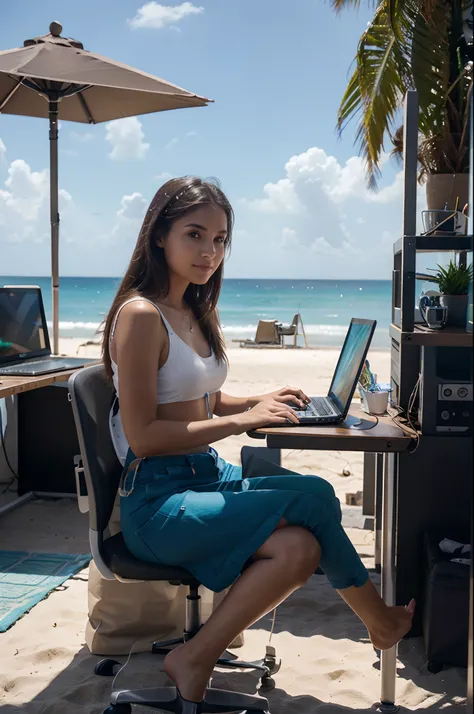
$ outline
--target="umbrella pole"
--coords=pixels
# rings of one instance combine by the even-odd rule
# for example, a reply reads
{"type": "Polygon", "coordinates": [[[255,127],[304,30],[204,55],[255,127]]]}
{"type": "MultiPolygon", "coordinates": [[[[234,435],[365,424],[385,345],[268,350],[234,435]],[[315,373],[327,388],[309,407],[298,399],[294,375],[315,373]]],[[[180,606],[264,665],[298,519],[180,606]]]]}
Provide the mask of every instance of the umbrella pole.
{"type": "Polygon", "coordinates": [[[58,209],[58,101],[54,99],[49,99],[49,121],[50,127],[49,131],[50,147],[50,213],[51,235],[52,301],[53,343],[53,354],[57,355],[59,352],[59,221],[60,221],[58,209]]]}

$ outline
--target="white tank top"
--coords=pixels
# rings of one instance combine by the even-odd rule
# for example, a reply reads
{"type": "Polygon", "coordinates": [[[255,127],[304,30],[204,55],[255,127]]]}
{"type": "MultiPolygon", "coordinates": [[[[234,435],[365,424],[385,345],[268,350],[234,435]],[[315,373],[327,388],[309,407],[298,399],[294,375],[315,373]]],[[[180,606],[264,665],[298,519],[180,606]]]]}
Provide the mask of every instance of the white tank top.
{"type": "MultiPolygon", "coordinates": [[[[208,401],[209,395],[218,392],[225,381],[227,374],[227,366],[224,360],[219,363],[212,350],[208,357],[201,357],[185,342],[176,334],[158,306],[150,300],[138,296],[124,302],[118,309],[113,322],[109,339],[113,339],[120,310],[128,303],[138,300],[145,300],[155,307],[159,313],[167,330],[169,339],[169,352],[165,364],[158,370],[157,379],[157,404],[163,404],[188,401],[204,398],[208,401]]],[[[116,395],[109,417],[110,432],[117,456],[123,465],[129,446],[125,436],[118,406],[119,391],[118,380],[118,366],[111,358],[111,364],[116,395]]]]}

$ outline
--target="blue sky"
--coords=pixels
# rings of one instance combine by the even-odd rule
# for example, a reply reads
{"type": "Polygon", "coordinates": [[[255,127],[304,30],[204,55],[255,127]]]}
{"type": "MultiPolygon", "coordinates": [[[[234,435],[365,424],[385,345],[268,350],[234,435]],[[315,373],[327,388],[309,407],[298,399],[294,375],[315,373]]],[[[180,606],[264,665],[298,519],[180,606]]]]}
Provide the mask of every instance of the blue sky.
{"type": "MultiPolygon", "coordinates": [[[[224,274],[228,277],[354,278],[390,279],[392,246],[401,228],[401,184],[399,168],[387,159],[379,194],[367,192],[362,162],[357,156],[352,125],[339,140],[335,130],[337,109],[346,85],[359,37],[372,14],[368,6],[336,16],[326,1],[295,0],[291,4],[266,0],[206,0],[202,2],[166,3],[114,0],[67,2],[63,0],[2,0],[0,50],[21,46],[24,39],[47,33],[51,20],[61,21],[64,35],[82,40],[85,48],[148,72],[215,101],[209,107],[166,112],[92,126],[62,121],[60,132],[61,243],[60,266],[61,275],[122,275],[135,243],[142,215],[157,188],[167,177],[188,174],[217,177],[234,205],[236,220],[233,250],[224,274]]],[[[50,271],[48,174],[49,150],[47,120],[0,115],[0,275],[47,275],[50,271]]]]}

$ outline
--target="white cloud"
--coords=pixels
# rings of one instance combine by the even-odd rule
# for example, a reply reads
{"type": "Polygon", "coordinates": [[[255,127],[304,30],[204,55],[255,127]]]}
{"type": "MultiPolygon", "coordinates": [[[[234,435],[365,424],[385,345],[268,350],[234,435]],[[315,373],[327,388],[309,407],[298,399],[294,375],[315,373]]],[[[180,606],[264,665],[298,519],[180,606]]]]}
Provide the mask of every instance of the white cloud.
{"type": "Polygon", "coordinates": [[[142,125],[137,117],[130,117],[113,121],[106,124],[106,141],[110,143],[112,148],[108,156],[114,160],[143,159],[147,154],[150,144],[144,142],[145,135],[142,129],[142,125]]]}
{"type": "MultiPolygon", "coordinates": [[[[50,186],[48,169],[33,171],[26,161],[18,159],[10,164],[7,172],[8,176],[4,183],[5,189],[0,188],[0,223],[2,227],[0,238],[9,244],[20,243],[41,243],[49,238],[48,226],[49,222],[49,196],[50,186]]],[[[72,197],[66,190],[59,189],[59,211],[67,217],[69,209],[72,205],[72,197]]]]}
{"type": "Polygon", "coordinates": [[[82,132],[71,131],[69,136],[73,139],[80,142],[87,143],[94,139],[94,134],[91,132],[87,131],[80,133],[82,132]]]}
{"type": "Polygon", "coordinates": [[[244,200],[244,204],[256,211],[284,218],[286,223],[282,237],[283,245],[299,243],[317,251],[328,252],[329,246],[345,250],[349,248],[354,226],[361,226],[368,219],[360,215],[352,220],[352,206],[348,216],[348,207],[354,199],[360,206],[365,205],[396,203],[402,194],[402,173],[398,174],[392,183],[375,193],[367,189],[363,160],[355,156],[349,158],[344,165],[320,148],[312,147],[305,152],[291,157],[285,165],[285,177],[273,183],[267,183],[263,188],[263,198],[244,200]]]}
{"type": "Polygon", "coordinates": [[[130,195],[124,195],[121,200],[121,204],[119,209],[117,212],[117,217],[132,220],[138,219],[142,221],[146,209],[147,203],[140,192],[135,192],[130,195]]]}
{"type": "MultiPolygon", "coordinates": [[[[401,196],[403,176],[401,171],[393,183],[377,192],[368,190],[366,184],[366,175],[363,158],[356,156],[350,157],[342,166],[335,157],[327,155],[323,149],[316,147],[312,147],[302,154],[291,157],[285,166],[285,170],[288,178],[293,185],[302,185],[318,187],[335,203],[341,203],[350,198],[358,197],[364,201],[385,203],[393,201],[401,196]]],[[[384,157],[383,164],[388,160],[384,157]]]]}
{"type": "Polygon", "coordinates": [[[289,178],[279,180],[276,184],[269,183],[264,186],[263,190],[265,198],[252,200],[247,202],[252,208],[265,213],[297,215],[301,215],[305,211],[305,207],[300,201],[296,192],[295,186],[289,178]]]}
{"type": "MultiPolygon", "coordinates": [[[[4,184],[8,190],[0,190],[0,199],[6,209],[18,214],[26,221],[36,221],[40,211],[49,199],[49,173],[47,168],[40,172],[32,171],[29,165],[22,158],[11,162],[8,171],[8,177],[4,184]]],[[[65,204],[71,201],[71,195],[60,188],[59,197],[65,204]]]]}
{"type": "Polygon", "coordinates": [[[8,177],[5,182],[6,190],[0,190],[0,197],[3,201],[6,208],[21,215],[25,221],[31,221],[37,219],[39,211],[47,196],[49,188],[48,172],[45,168],[42,172],[34,172],[24,160],[18,159],[11,163],[8,170],[8,177]]]}
{"type": "Polygon", "coordinates": [[[113,243],[114,249],[122,249],[126,246],[130,255],[137,238],[145,213],[148,204],[140,192],[135,192],[129,195],[123,195],[120,201],[120,206],[116,213],[116,219],[109,234],[103,235],[101,240],[105,244],[113,243]]]}
{"type": "MultiPolygon", "coordinates": [[[[319,147],[312,147],[300,154],[292,156],[286,163],[281,177],[264,185],[260,196],[243,198],[238,222],[245,227],[252,226],[252,239],[245,240],[247,250],[252,250],[254,266],[265,266],[265,275],[289,276],[314,278],[357,277],[389,279],[392,259],[392,242],[398,237],[401,228],[402,174],[394,175],[384,156],[385,169],[394,177],[384,183],[377,194],[367,189],[363,160],[354,155],[342,163],[319,147]]],[[[240,262],[242,274],[245,267],[244,249],[235,241],[233,247],[233,255],[229,262],[228,275],[236,276],[233,266],[240,262]]],[[[259,270],[254,277],[264,276],[259,270]]]]}
{"type": "Polygon", "coordinates": [[[166,171],[164,171],[154,176],[153,175],[153,179],[157,181],[161,181],[164,183],[171,179],[174,175],[166,171]]]}
{"type": "Polygon", "coordinates": [[[3,159],[6,153],[6,148],[1,138],[0,139],[0,160],[3,159]]]}
{"type": "Polygon", "coordinates": [[[134,29],[150,28],[151,29],[161,29],[166,27],[175,25],[188,16],[202,13],[205,8],[197,6],[190,2],[184,2],[179,5],[166,5],[151,1],[139,8],[134,18],[128,20],[129,25],[134,29]]]}
{"type": "Polygon", "coordinates": [[[169,140],[165,146],[165,150],[169,151],[173,149],[179,143],[179,139],[177,137],[173,137],[173,138],[169,140]]]}
{"type": "MultiPolygon", "coordinates": [[[[59,194],[60,232],[60,275],[120,275],[128,264],[148,203],[141,194],[136,192],[122,196],[117,210],[103,218],[91,212],[87,205],[83,206],[76,205],[69,193],[61,187],[59,194]]],[[[0,253],[3,273],[15,275],[32,274],[47,275],[51,269],[50,240],[50,186],[48,168],[36,171],[22,158],[9,163],[0,164],[0,253]]],[[[0,157],[7,152],[1,142],[0,157]]]]}

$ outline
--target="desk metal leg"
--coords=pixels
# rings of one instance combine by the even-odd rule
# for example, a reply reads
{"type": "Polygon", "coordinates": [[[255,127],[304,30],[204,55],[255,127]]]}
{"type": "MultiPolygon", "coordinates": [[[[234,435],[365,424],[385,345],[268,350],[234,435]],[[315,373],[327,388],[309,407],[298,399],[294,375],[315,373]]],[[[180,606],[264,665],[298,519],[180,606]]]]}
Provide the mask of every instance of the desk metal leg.
{"type": "Polygon", "coordinates": [[[383,454],[375,454],[375,510],[374,526],[375,540],[375,550],[374,554],[375,564],[375,569],[377,573],[381,572],[382,554],[382,513],[383,491],[383,454]]]}
{"type": "MultiPolygon", "coordinates": [[[[397,455],[393,453],[384,453],[383,483],[382,532],[382,557],[381,570],[382,596],[386,604],[390,606],[395,605],[396,592],[395,588],[396,584],[395,554],[396,508],[396,483],[397,455]]],[[[380,711],[386,713],[399,711],[399,707],[395,703],[396,674],[397,646],[381,652],[381,698],[380,711]]]]}

